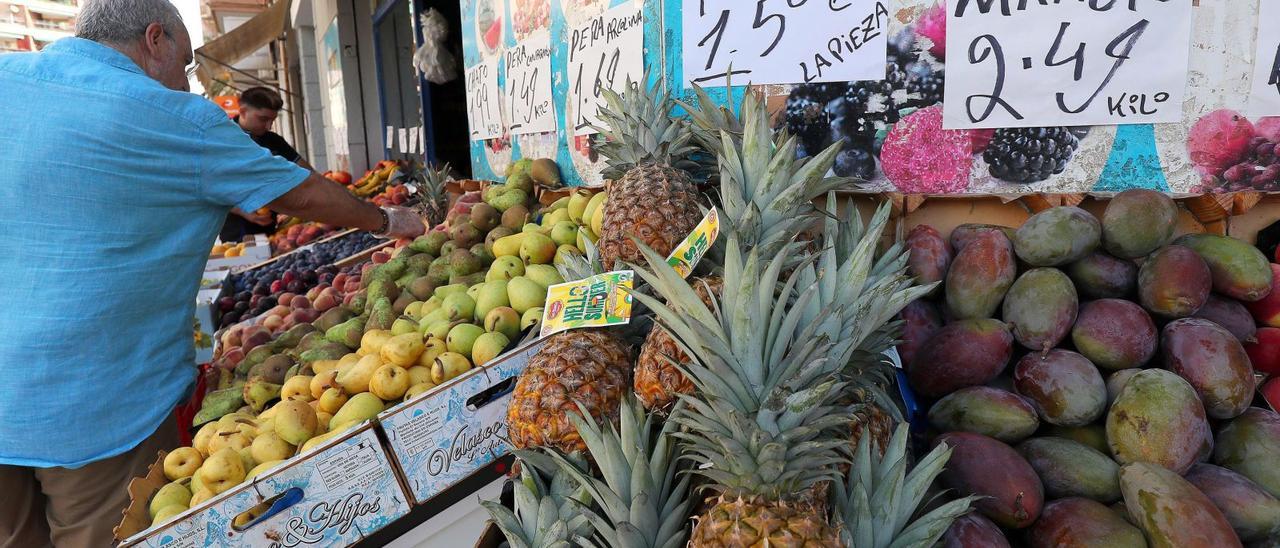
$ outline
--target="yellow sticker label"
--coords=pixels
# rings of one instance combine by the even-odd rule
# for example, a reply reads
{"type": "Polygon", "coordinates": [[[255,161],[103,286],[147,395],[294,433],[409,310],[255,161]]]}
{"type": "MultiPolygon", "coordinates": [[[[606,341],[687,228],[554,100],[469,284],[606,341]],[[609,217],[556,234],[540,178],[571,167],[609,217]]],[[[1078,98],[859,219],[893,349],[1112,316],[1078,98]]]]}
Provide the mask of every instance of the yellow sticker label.
{"type": "Polygon", "coordinates": [[[681,244],[674,249],[667,259],[667,263],[683,277],[686,278],[693,272],[694,268],[715,242],[719,234],[720,224],[717,209],[713,207],[681,244]]]}
{"type": "Polygon", "coordinates": [[[539,335],[546,336],[566,330],[589,327],[604,327],[629,323],[632,309],[632,298],[629,291],[633,286],[634,273],[628,269],[596,275],[582,280],[549,286],[539,335]]]}

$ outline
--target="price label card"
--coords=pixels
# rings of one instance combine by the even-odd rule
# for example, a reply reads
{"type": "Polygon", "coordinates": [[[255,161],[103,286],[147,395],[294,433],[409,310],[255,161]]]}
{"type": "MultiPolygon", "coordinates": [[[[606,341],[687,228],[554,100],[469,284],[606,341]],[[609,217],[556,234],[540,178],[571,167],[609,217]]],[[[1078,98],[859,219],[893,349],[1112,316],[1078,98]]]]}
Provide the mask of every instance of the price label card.
{"type": "Polygon", "coordinates": [[[1255,61],[1248,111],[1252,116],[1280,116],[1280,0],[1259,0],[1258,21],[1255,61]]]}
{"type": "Polygon", "coordinates": [[[503,133],[503,126],[500,108],[501,95],[497,81],[498,59],[493,59],[469,68],[466,73],[467,106],[471,140],[483,140],[501,137],[503,133]]]}
{"type": "Polygon", "coordinates": [[[698,263],[718,238],[720,225],[717,208],[712,208],[683,242],[674,249],[667,259],[667,263],[683,277],[686,278],[691,274],[698,263]]]}
{"type": "Polygon", "coordinates": [[[633,286],[634,273],[628,269],[601,274],[577,281],[549,286],[543,313],[540,335],[544,337],[562,331],[587,327],[604,327],[629,323],[632,305],[632,298],[629,291],[633,286]]]}
{"type": "Polygon", "coordinates": [[[570,32],[568,69],[569,87],[567,98],[572,114],[572,134],[576,136],[596,133],[591,125],[603,125],[598,116],[598,108],[605,103],[601,90],[608,88],[622,94],[628,81],[644,86],[643,33],[643,18],[640,2],[631,2],[609,10],[570,32]]]}
{"type": "Polygon", "coordinates": [[[953,0],[947,3],[946,66],[944,125],[945,129],[1164,123],[1181,121],[1187,77],[1193,0],[1095,0],[1045,3],[1008,0],[953,0]]]}
{"type": "Polygon", "coordinates": [[[398,140],[399,145],[398,149],[400,153],[407,153],[409,144],[409,133],[407,128],[399,128],[398,130],[399,142],[398,140]]]}
{"type": "Polygon", "coordinates": [[[506,83],[505,90],[506,110],[509,120],[509,130],[512,135],[556,131],[555,112],[552,99],[551,66],[551,50],[549,32],[540,31],[507,50],[505,55],[506,65],[506,83]]]}
{"type": "Polygon", "coordinates": [[[883,80],[885,75],[889,13],[884,0],[683,0],[683,69],[686,85],[724,79],[728,75],[739,82],[756,84],[883,80]]]}

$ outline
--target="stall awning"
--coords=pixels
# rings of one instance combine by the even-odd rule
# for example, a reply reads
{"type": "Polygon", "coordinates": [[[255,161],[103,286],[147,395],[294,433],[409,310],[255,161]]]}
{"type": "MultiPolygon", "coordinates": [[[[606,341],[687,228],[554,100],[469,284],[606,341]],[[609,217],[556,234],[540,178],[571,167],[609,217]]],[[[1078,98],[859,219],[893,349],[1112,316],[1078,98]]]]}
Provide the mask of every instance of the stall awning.
{"type": "Polygon", "coordinates": [[[246,22],[195,50],[195,57],[198,65],[197,76],[206,89],[210,88],[214,76],[227,71],[230,66],[279,38],[286,31],[289,20],[291,0],[276,0],[275,2],[246,22]]]}

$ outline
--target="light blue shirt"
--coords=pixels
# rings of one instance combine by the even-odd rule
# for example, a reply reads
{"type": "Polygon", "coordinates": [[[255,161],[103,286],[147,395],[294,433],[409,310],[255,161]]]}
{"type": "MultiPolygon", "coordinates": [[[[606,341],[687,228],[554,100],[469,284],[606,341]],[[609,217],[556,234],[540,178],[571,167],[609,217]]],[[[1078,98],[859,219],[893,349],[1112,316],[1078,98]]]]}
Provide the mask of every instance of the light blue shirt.
{"type": "Polygon", "coordinates": [[[37,53],[0,55],[0,464],[40,467],[74,467],[124,453],[151,435],[187,394],[195,377],[193,337],[194,298],[208,252],[230,207],[253,212],[301,183],[310,173],[259,148],[217,105],[197,95],[169,90],[147,76],[128,57],[95,42],[68,37],[37,53]]]}

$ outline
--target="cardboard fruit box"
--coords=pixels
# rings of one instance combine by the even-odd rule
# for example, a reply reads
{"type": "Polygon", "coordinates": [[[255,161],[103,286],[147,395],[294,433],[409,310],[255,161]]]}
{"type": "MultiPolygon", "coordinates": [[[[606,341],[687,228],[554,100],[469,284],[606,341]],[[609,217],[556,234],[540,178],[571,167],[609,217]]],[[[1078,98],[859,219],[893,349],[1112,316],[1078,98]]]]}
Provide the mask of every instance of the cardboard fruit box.
{"type": "Polygon", "coordinates": [[[259,547],[309,545],[348,546],[409,513],[412,506],[370,421],[291,459],[247,482],[218,495],[156,527],[150,527],[148,509],[151,497],[167,482],[162,470],[163,452],[145,477],[135,479],[128,488],[132,500],[115,532],[121,547],[139,546],[192,547],[198,546],[259,547]]]}
{"type": "Polygon", "coordinates": [[[379,416],[392,456],[404,477],[411,500],[420,505],[478,470],[510,452],[507,442],[505,423],[507,408],[516,379],[546,340],[540,338],[516,348],[482,367],[470,371],[438,389],[386,411],[379,416]]]}

